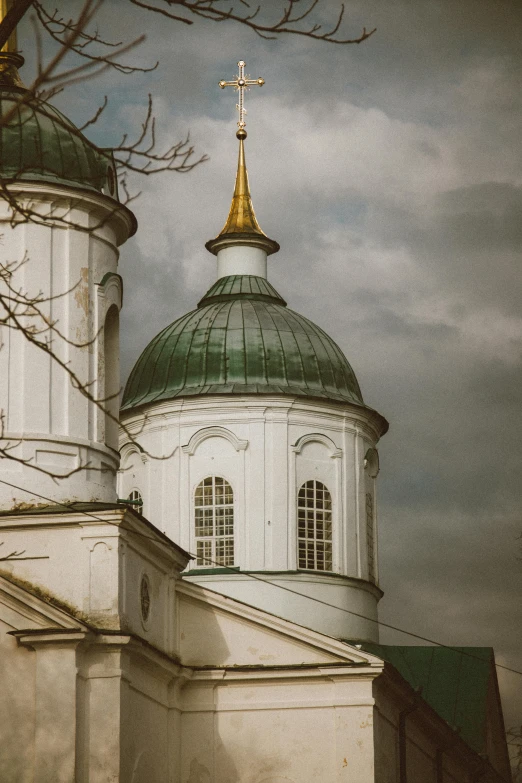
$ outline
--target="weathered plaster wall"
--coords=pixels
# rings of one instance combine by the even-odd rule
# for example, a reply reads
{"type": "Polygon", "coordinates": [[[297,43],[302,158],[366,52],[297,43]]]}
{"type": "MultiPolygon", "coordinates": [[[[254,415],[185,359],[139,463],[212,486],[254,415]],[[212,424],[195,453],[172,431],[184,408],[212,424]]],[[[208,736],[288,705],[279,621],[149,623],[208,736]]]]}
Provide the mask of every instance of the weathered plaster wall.
{"type": "Polygon", "coordinates": [[[228,672],[198,673],[183,690],[182,745],[182,780],[191,783],[207,779],[216,783],[263,783],[281,781],[292,783],[314,783],[321,781],[340,783],[374,783],[372,704],[371,682],[348,678],[336,672],[260,673],[228,672]]]}
{"type": "Polygon", "coordinates": [[[0,662],[0,691],[2,695],[0,699],[0,780],[8,781],[12,780],[21,783],[31,783],[33,776],[35,708],[35,658],[28,650],[19,649],[16,639],[5,634],[15,629],[16,620],[12,615],[12,609],[4,603],[0,594],[0,662]]]}

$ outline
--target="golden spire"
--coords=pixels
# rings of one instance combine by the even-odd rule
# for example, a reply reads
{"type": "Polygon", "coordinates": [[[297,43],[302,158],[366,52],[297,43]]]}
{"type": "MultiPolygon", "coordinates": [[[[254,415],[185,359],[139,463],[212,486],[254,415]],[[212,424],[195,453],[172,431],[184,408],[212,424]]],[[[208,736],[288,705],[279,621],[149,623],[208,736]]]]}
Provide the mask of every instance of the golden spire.
{"type": "Polygon", "coordinates": [[[239,114],[238,128],[236,135],[239,140],[239,148],[238,165],[234,192],[228,217],[224,227],[218,236],[205,244],[206,248],[215,255],[222,247],[241,244],[261,247],[269,254],[279,251],[279,244],[266,236],[260,227],[255,214],[250,193],[247,170],[245,161],[244,142],[247,136],[245,118],[246,110],[244,106],[244,90],[253,85],[263,86],[265,79],[250,79],[244,75],[245,62],[241,60],[238,64],[239,72],[233,81],[219,81],[219,87],[233,86],[239,93],[239,100],[236,106],[239,114]]]}
{"type": "MultiPolygon", "coordinates": [[[[1,50],[1,53],[17,53],[17,33],[15,28],[8,39],[8,40],[1,50]]],[[[0,22],[2,22],[5,18],[12,5],[12,0],[0,0],[0,22]]]]}
{"type": "MultiPolygon", "coordinates": [[[[24,58],[18,53],[17,36],[16,26],[15,28],[0,51],[0,87],[17,88],[25,88],[18,73],[18,68],[22,66],[24,62],[24,58]]],[[[13,0],[0,0],[0,23],[4,20],[8,12],[13,4],[13,0]]]]}
{"type": "MultiPolygon", "coordinates": [[[[242,134],[239,139],[239,153],[235,187],[228,219],[219,235],[223,234],[251,232],[257,233],[264,235],[257,221],[252,202],[249,188],[248,175],[246,167],[244,149],[244,138],[242,134]]],[[[242,131],[245,135],[247,131],[242,131]]],[[[238,130],[238,137],[240,133],[238,130]]]]}

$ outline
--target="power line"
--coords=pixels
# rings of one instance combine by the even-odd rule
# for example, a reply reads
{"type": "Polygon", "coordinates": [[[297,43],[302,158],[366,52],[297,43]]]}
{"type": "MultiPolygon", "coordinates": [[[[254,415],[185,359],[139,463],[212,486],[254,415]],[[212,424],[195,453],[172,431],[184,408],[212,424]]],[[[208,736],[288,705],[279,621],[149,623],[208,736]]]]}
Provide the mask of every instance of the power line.
{"type": "MultiPolygon", "coordinates": [[[[435,640],[415,633],[393,625],[335,605],[318,598],[305,594],[263,578],[250,571],[241,570],[239,573],[255,580],[315,602],[322,605],[371,622],[378,626],[390,629],[436,646],[455,651],[472,658],[483,661],[481,657],[435,640]]],[[[61,502],[47,497],[35,491],[31,491],[19,486],[0,479],[1,483],[23,492],[36,496],[52,504],[86,516],[104,524],[112,525],[143,538],[157,542],[157,537],[150,536],[93,514],[82,509],[78,509],[74,505],[61,502]]],[[[202,558],[209,563],[217,566],[237,575],[238,570],[207,557],[202,558]]],[[[494,667],[522,676],[522,671],[494,662],[494,667]]],[[[195,554],[187,552],[193,560],[197,558],[195,554]]]]}

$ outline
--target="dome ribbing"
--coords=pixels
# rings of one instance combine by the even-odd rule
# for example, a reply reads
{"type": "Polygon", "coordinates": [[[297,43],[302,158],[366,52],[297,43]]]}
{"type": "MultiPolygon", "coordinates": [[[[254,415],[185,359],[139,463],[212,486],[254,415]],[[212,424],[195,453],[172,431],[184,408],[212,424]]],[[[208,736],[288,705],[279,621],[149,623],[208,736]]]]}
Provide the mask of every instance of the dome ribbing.
{"type": "Polygon", "coordinates": [[[363,405],[362,395],[355,375],[342,351],[324,331],[307,319],[287,308],[285,302],[266,280],[255,276],[242,275],[222,278],[207,292],[197,309],[180,318],[165,329],[147,346],[132,371],[125,389],[121,409],[125,411],[154,402],[188,396],[211,394],[281,394],[330,400],[363,405]]]}
{"type": "Polygon", "coordinates": [[[10,115],[9,121],[0,128],[0,174],[5,182],[14,181],[40,181],[98,191],[116,197],[116,182],[111,152],[101,150],[87,140],[79,130],[59,111],[47,103],[36,98],[24,102],[23,90],[2,88],[0,92],[0,116],[10,115]]]}

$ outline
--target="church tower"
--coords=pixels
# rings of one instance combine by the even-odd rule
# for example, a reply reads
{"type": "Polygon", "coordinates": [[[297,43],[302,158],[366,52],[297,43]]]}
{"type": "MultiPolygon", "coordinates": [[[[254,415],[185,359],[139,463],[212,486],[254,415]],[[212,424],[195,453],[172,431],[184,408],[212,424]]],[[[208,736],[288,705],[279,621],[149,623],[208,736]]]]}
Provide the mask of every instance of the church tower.
{"type": "Polygon", "coordinates": [[[127,430],[134,433],[142,451],[123,434],[120,497],[143,498],[144,512],[174,541],[194,555],[184,578],[328,635],[348,639],[378,640],[377,604],[382,594],[378,586],[376,484],[379,465],[376,444],[389,427],[383,417],[364,403],[357,379],[341,349],[322,329],[291,309],[267,279],[267,257],[280,249],[278,243],[264,235],[254,214],[246,166],[242,91],[247,84],[260,84],[263,80],[246,80],[242,61],[234,84],[240,93],[239,156],[235,187],[228,219],[219,235],[205,245],[217,258],[217,280],[192,311],[167,326],[145,349],[132,371],[124,392],[121,416],[127,430]],[[163,461],[148,460],[147,452],[164,453],[163,461]]]}
{"type": "MultiPolygon", "coordinates": [[[[119,202],[112,151],[98,149],[64,115],[48,103],[28,93],[17,72],[22,63],[14,32],[0,54],[0,174],[5,195],[0,200],[0,401],[4,455],[0,460],[0,509],[45,503],[44,497],[56,502],[92,501],[115,502],[118,463],[119,341],[119,312],[122,302],[122,285],[118,270],[118,247],[137,229],[133,214],[119,202]]],[[[0,0],[0,19],[6,15],[9,2],[0,0]]]]}

